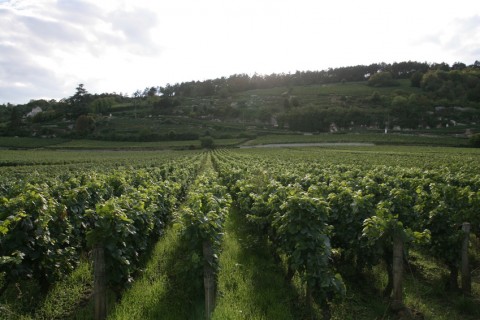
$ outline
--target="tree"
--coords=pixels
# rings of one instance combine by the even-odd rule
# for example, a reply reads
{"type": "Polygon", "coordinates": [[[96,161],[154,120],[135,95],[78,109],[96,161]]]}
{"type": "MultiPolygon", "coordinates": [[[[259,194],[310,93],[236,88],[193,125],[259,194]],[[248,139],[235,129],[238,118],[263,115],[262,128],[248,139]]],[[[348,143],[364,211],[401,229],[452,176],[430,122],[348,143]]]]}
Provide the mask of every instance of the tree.
{"type": "Polygon", "coordinates": [[[106,97],[104,98],[100,98],[96,99],[90,104],[90,108],[91,112],[98,114],[105,114],[109,112],[115,102],[114,98],[110,97],[106,97]]]}
{"type": "Polygon", "coordinates": [[[470,139],[470,143],[473,147],[478,148],[480,148],[480,133],[479,133],[472,135],[470,139]]]}
{"type": "Polygon", "coordinates": [[[157,112],[166,113],[171,113],[173,108],[178,106],[181,104],[179,100],[175,98],[165,97],[163,97],[153,102],[153,107],[157,112]]]}
{"type": "Polygon", "coordinates": [[[11,109],[9,125],[8,126],[9,130],[13,130],[13,131],[17,130],[20,125],[21,127],[22,122],[22,118],[20,113],[17,107],[12,107],[11,109]]]}
{"type": "Polygon", "coordinates": [[[84,115],[82,115],[77,118],[75,126],[76,132],[80,135],[85,135],[92,132],[95,128],[95,123],[94,119],[90,116],[84,115]]]}
{"type": "Polygon", "coordinates": [[[422,99],[415,94],[411,94],[408,98],[401,96],[396,96],[392,101],[391,107],[392,115],[396,118],[395,123],[399,125],[403,128],[415,128],[419,125],[422,120],[421,111],[422,108],[419,105],[422,99]]]}
{"type": "Polygon", "coordinates": [[[76,89],[76,93],[68,99],[68,101],[71,106],[72,107],[71,112],[74,118],[78,118],[80,115],[84,115],[88,113],[88,105],[91,99],[91,96],[85,88],[83,84],[79,84],[77,88],[76,89]]]}
{"type": "Polygon", "coordinates": [[[382,102],[382,98],[378,91],[374,91],[370,97],[370,101],[374,103],[380,103],[382,102]]]}
{"type": "Polygon", "coordinates": [[[443,62],[441,63],[435,63],[431,65],[431,69],[435,70],[446,71],[446,72],[450,70],[450,66],[447,63],[443,62]]]}
{"type": "Polygon", "coordinates": [[[164,87],[160,87],[159,90],[159,92],[165,97],[171,97],[175,94],[175,90],[176,90],[175,86],[170,85],[172,84],[166,83],[168,84],[164,87]]]}
{"type": "Polygon", "coordinates": [[[414,87],[420,88],[423,75],[423,73],[419,71],[413,73],[410,79],[411,81],[411,86],[414,87]]]}
{"type": "Polygon", "coordinates": [[[454,70],[462,70],[466,68],[467,67],[465,63],[460,62],[456,62],[452,65],[451,69],[454,70]]]}
{"type": "Polygon", "coordinates": [[[469,100],[473,101],[480,102],[480,80],[477,80],[477,82],[476,86],[469,90],[467,95],[469,100]]]}
{"type": "Polygon", "coordinates": [[[137,99],[141,97],[141,92],[140,90],[136,90],[132,95],[133,98],[137,99]]]}
{"type": "Polygon", "coordinates": [[[212,137],[208,136],[204,137],[203,136],[200,140],[202,149],[203,148],[212,149],[214,148],[214,141],[212,137]]]}
{"type": "Polygon", "coordinates": [[[155,87],[150,87],[152,88],[148,89],[147,94],[148,97],[152,97],[156,95],[157,93],[157,88],[155,87]]]}
{"type": "Polygon", "coordinates": [[[439,90],[442,87],[443,81],[438,71],[435,71],[431,70],[424,74],[421,81],[421,88],[425,91],[429,91],[431,92],[439,90]]]}
{"type": "Polygon", "coordinates": [[[372,75],[368,81],[369,86],[377,87],[398,86],[398,81],[394,80],[392,74],[389,72],[378,72],[373,75],[372,75]]]}
{"type": "Polygon", "coordinates": [[[170,130],[167,135],[169,140],[175,140],[176,136],[176,132],[172,130],[170,130]]]}
{"type": "Polygon", "coordinates": [[[137,117],[137,109],[138,101],[141,96],[141,92],[140,90],[136,90],[133,94],[134,100],[133,99],[134,103],[134,114],[135,120],[137,117]]]}
{"type": "Polygon", "coordinates": [[[299,107],[300,105],[299,99],[297,97],[293,96],[291,98],[290,96],[290,101],[292,106],[295,107],[299,107]]]}

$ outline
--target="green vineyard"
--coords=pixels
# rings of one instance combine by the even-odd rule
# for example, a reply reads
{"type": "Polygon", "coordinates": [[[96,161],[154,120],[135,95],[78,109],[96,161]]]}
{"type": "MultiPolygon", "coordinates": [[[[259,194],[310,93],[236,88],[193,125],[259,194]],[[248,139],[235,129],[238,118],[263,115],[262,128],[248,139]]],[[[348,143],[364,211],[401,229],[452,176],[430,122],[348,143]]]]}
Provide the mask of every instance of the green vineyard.
{"type": "Polygon", "coordinates": [[[299,147],[287,148],[218,149],[211,151],[81,151],[2,151],[0,161],[0,319],[386,319],[480,319],[480,152],[474,149],[376,146],[326,148],[299,147]]]}

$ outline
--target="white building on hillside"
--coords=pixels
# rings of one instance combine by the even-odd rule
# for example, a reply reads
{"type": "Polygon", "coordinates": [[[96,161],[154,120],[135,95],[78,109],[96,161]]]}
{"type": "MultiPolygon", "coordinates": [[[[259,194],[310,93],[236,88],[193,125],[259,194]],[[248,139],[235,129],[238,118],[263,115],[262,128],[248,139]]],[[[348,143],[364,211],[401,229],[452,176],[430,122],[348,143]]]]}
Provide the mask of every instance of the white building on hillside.
{"type": "Polygon", "coordinates": [[[39,113],[40,113],[44,110],[41,109],[41,107],[36,107],[32,109],[31,112],[30,112],[25,116],[28,117],[33,117],[39,113]]]}

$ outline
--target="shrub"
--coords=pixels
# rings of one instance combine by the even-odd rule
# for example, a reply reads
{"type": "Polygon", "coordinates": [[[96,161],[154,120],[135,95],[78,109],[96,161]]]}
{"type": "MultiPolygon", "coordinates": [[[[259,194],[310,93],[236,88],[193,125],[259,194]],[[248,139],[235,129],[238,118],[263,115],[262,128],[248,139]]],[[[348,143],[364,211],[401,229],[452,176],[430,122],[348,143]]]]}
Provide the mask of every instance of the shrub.
{"type": "Polygon", "coordinates": [[[214,139],[208,136],[200,139],[202,149],[203,148],[213,149],[214,147],[214,139]]]}
{"type": "Polygon", "coordinates": [[[479,133],[472,135],[470,139],[470,143],[473,147],[478,148],[480,148],[480,133],[479,133]]]}
{"type": "Polygon", "coordinates": [[[371,86],[376,87],[380,87],[397,86],[398,82],[397,81],[393,79],[392,74],[389,72],[378,72],[371,76],[369,80],[368,81],[368,85],[371,86]]]}

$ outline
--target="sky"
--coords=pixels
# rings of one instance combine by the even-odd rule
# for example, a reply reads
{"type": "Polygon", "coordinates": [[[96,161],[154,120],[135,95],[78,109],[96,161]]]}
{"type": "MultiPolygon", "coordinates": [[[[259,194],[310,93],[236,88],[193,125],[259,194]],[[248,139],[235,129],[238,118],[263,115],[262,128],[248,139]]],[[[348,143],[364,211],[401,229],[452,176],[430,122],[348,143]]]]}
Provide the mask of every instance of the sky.
{"type": "Polygon", "coordinates": [[[250,0],[235,1],[221,0],[91,0],[0,0],[0,103],[24,104],[33,99],[59,99],[72,96],[81,82],[90,93],[116,92],[131,95],[138,89],[190,81],[212,79],[239,73],[257,74],[286,73],[384,62],[389,63],[411,60],[432,63],[447,63],[462,62],[468,65],[480,59],[480,7],[477,0],[433,1],[406,0],[400,1],[370,0],[250,0]]]}

